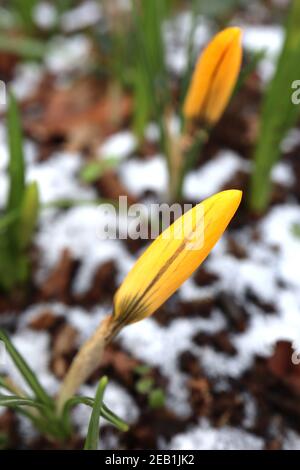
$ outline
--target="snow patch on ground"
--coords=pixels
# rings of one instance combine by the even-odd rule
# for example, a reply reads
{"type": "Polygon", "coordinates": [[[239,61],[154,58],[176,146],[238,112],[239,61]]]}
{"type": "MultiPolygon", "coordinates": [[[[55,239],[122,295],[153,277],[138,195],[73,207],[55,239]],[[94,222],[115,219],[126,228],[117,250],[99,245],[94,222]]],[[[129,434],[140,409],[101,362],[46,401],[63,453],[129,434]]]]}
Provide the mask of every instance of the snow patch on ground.
{"type": "MultiPolygon", "coordinates": [[[[196,450],[261,450],[265,442],[260,438],[248,433],[241,429],[225,426],[219,429],[212,428],[206,420],[201,420],[198,425],[192,428],[186,433],[179,434],[173,438],[167,447],[168,449],[185,450],[195,449],[196,450]]],[[[167,448],[164,446],[160,448],[167,448]]]]}
{"type": "Polygon", "coordinates": [[[284,139],[281,144],[281,148],[283,152],[290,152],[294,150],[296,146],[300,146],[300,130],[296,128],[294,128],[289,131],[284,139]]]}
{"type": "Polygon", "coordinates": [[[95,196],[95,192],[92,188],[84,187],[78,180],[78,173],[82,165],[82,160],[79,154],[75,154],[67,152],[61,152],[54,155],[49,159],[36,165],[29,165],[27,168],[27,181],[37,181],[39,186],[40,196],[42,204],[50,203],[56,200],[62,199],[81,200],[92,200],[95,196]]]}
{"type": "Polygon", "coordinates": [[[208,42],[210,35],[210,28],[208,22],[204,17],[198,16],[194,22],[193,14],[189,11],[180,14],[171,20],[166,22],[164,28],[164,36],[166,51],[166,61],[169,68],[173,73],[180,75],[184,73],[188,65],[188,55],[189,45],[191,41],[193,56],[197,57],[204,45],[208,42]]]}
{"type": "Polygon", "coordinates": [[[152,318],[146,319],[141,322],[132,325],[121,332],[119,337],[121,342],[125,347],[129,351],[136,357],[145,362],[158,367],[170,380],[167,398],[167,404],[180,415],[186,416],[190,411],[190,407],[188,403],[188,390],[185,383],[185,375],[179,371],[177,361],[180,353],[193,348],[191,339],[198,330],[212,332],[219,330],[224,325],[222,317],[218,312],[214,312],[210,319],[179,319],[175,320],[167,327],[162,327],[152,318]]]}
{"type": "Polygon", "coordinates": [[[276,257],[278,278],[295,287],[300,290],[299,266],[300,264],[300,239],[293,232],[293,226],[300,224],[300,214],[299,205],[285,205],[287,204],[273,208],[264,220],[261,225],[262,236],[267,244],[277,246],[278,254],[276,257]]]}
{"type": "Polygon", "coordinates": [[[138,196],[148,189],[159,193],[166,188],[168,179],[167,172],[166,161],[162,156],[158,155],[146,161],[137,159],[132,159],[125,165],[120,168],[120,175],[122,180],[130,192],[134,195],[138,196]]]}
{"type": "Polygon", "coordinates": [[[215,157],[195,171],[188,174],[184,183],[184,194],[187,199],[194,200],[201,200],[212,195],[220,189],[232,176],[236,171],[241,170],[248,171],[249,167],[248,163],[237,154],[229,150],[225,150],[218,153],[215,157]]]}
{"type": "Polygon", "coordinates": [[[44,271],[43,278],[59,260],[63,250],[66,248],[70,251],[74,258],[78,260],[82,263],[75,281],[75,292],[83,292],[89,287],[92,277],[97,267],[102,263],[109,260],[120,260],[120,265],[127,267],[127,263],[131,263],[131,258],[125,250],[119,240],[103,240],[99,235],[103,228],[103,222],[99,208],[95,206],[87,206],[74,207],[65,214],[58,214],[52,211],[45,213],[41,221],[41,226],[36,241],[41,253],[42,269],[44,271]]]}
{"type": "Polygon", "coordinates": [[[285,186],[292,186],[295,182],[295,177],[292,168],[287,164],[283,162],[280,162],[274,166],[271,173],[271,177],[273,181],[274,182],[279,183],[285,186]]]}
{"type": "Polygon", "coordinates": [[[246,48],[254,52],[265,51],[265,57],[259,62],[258,70],[263,81],[268,82],[273,75],[275,68],[276,60],[281,50],[284,38],[284,31],[281,25],[242,25],[243,35],[243,43],[246,48]]]}
{"type": "Polygon", "coordinates": [[[58,13],[54,5],[49,2],[45,1],[42,1],[38,2],[34,9],[33,13],[33,17],[35,21],[35,22],[39,28],[46,30],[50,29],[55,26],[56,20],[57,22],[57,17],[58,13]]]}
{"type": "Polygon", "coordinates": [[[62,15],[61,20],[61,25],[63,30],[68,33],[74,31],[88,27],[96,24],[102,17],[102,11],[101,6],[97,1],[89,0],[76,7],[68,11],[62,15]]]}
{"type": "Polygon", "coordinates": [[[41,80],[43,76],[44,71],[41,65],[34,63],[27,63],[18,64],[14,74],[14,78],[11,83],[11,87],[15,95],[19,100],[23,100],[29,97],[34,93],[41,80]]]}
{"type": "Polygon", "coordinates": [[[99,154],[100,154],[102,158],[109,158],[113,157],[122,160],[129,156],[135,149],[137,145],[137,140],[133,133],[129,131],[122,131],[111,136],[106,139],[99,150],[99,154]]]}
{"type": "Polygon", "coordinates": [[[91,43],[87,36],[83,34],[78,34],[68,38],[60,36],[51,40],[51,45],[49,52],[45,58],[45,63],[48,70],[54,74],[59,73],[61,74],[73,71],[84,70],[88,65],[89,57],[91,49],[91,43]]]}

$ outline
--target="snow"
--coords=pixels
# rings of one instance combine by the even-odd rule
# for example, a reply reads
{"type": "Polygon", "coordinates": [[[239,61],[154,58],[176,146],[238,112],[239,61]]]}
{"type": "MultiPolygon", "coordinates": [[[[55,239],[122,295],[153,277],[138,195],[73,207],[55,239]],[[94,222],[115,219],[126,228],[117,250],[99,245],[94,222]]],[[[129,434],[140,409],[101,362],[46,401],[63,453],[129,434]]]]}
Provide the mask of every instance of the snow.
{"type": "Polygon", "coordinates": [[[146,126],[145,134],[145,138],[156,143],[159,139],[160,134],[159,127],[156,123],[152,122],[146,126]]]}
{"type": "Polygon", "coordinates": [[[249,167],[248,163],[237,154],[229,150],[225,150],[218,153],[215,157],[195,171],[194,171],[187,175],[183,189],[185,197],[189,200],[194,200],[199,201],[210,196],[214,193],[219,191],[222,186],[231,178],[233,174],[239,170],[248,171],[249,167]]]}
{"type": "Polygon", "coordinates": [[[198,56],[204,45],[208,42],[210,35],[210,27],[206,20],[202,17],[198,16],[195,22],[195,27],[193,32],[194,22],[192,13],[191,11],[182,13],[171,20],[165,22],[164,29],[164,36],[166,52],[166,61],[169,68],[173,73],[180,75],[184,73],[188,65],[188,52],[190,41],[191,41],[193,56],[198,56]]]}
{"type": "Polygon", "coordinates": [[[289,131],[284,139],[281,144],[281,148],[283,152],[290,152],[295,149],[296,146],[300,145],[300,130],[295,128],[294,128],[289,131]]]}
{"type": "Polygon", "coordinates": [[[121,160],[124,159],[134,152],[137,145],[137,140],[133,133],[129,131],[122,131],[111,136],[106,139],[103,143],[99,150],[99,154],[100,154],[102,158],[109,158],[113,157],[121,160]]]}
{"type": "Polygon", "coordinates": [[[91,200],[95,197],[95,193],[92,189],[82,186],[78,180],[78,173],[82,165],[81,155],[68,152],[61,152],[55,154],[49,159],[36,165],[29,165],[27,168],[27,177],[28,181],[37,181],[39,185],[40,197],[43,204],[49,203],[61,199],[68,199],[68,198],[76,200],[85,199],[91,200]]]}
{"type": "Polygon", "coordinates": [[[88,27],[95,24],[100,20],[102,16],[101,5],[97,2],[92,0],[88,0],[76,7],[64,13],[61,18],[61,25],[63,30],[68,33],[74,31],[88,27]]]}
{"type": "Polygon", "coordinates": [[[89,338],[94,332],[100,323],[107,315],[111,313],[107,308],[101,307],[97,307],[90,310],[92,311],[87,311],[81,308],[73,307],[68,313],[68,320],[73,327],[77,329],[79,334],[78,339],[78,344],[81,344],[89,338]]]}
{"type": "Polygon", "coordinates": [[[269,54],[273,57],[276,57],[280,51],[282,46],[284,34],[283,28],[278,25],[260,25],[248,26],[246,25],[242,27],[243,31],[243,42],[244,46],[254,51],[266,50],[267,54],[269,54]]]}
{"type": "Polygon", "coordinates": [[[185,376],[178,369],[178,355],[186,350],[194,349],[191,339],[197,331],[203,331],[212,332],[217,331],[224,326],[223,318],[218,312],[214,312],[210,319],[176,319],[167,327],[159,326],[154,318],[149,318],[142,321],[122,330],[119,336],[121,344],[136,357],[149,364],[159,367],[163,374],[168,376],[170,383],[167,398],[167,404],[180,415],[185,416],[189,413],[190,409],[188,402],[188,392],[185,382],[185,376]]]}
{"type": "Polygon", "coordinates": [[[295,236],[292,230],[293,224],[300,224],[300,211],[298,205],[290,205],[278,206],[273,209],[265,219],[261,225],[262,235],[268,244],[277,246],[279,251],[277,259],[277,267],[278,277],[289,284],[298,288],[300,288],[300,281],[298,273],[298,268],[300,261],[300,239],[295,236]]]}
{"type": "Polygon", "coordinates": [[[34,9],[33,13],[33,17],[35,21],[35,22],[41,29],[48,30],[55,26],[56,20],[57,22],[57,17],[58,13],[55,7],[52,3],[45,1],[41,1],[39,2],[38,2],[34,9]]]}
{"type": "Polygon", "coordinates": [[[245,333],[233,337],[233,341],[239,352],[238,356],[231,358],[206,348],[200,348],[199,353],[203,364],[208,373],[215,376],[222,376],[222,374],[237,376],[245,370],[251,363],[255,354],[270,355],[276,341],[282,339],[290,340],[295,349],[299,350],[300,344],[300,324],[299,309],[300,305],[299,290],[299,276],[297,276],[297,267],[300,261],[300,241],[292,234],[291,225],[299,220],[300,212],[297,206],[276,206],[262,222],[259,227],[262,234],[262,241],[254,243],[244,234],[249,257],[245,260],[239,260],[225,253],[226,243],[220,243],[212,253],[207,263],[208,270],[218,274],[221,278],[217,288],[233,293],[239,299],[241,304],[245,304],[245,294],[249,289],[261,299],[274,304],[277,310],[275,315],[263,315],[259,309],[247,303],[246,308],[251,315],[250,324],[245,333]],[[286,287],[279,289],[278,284],[279,279],[287,283],[286,287]],[[277,250],[271,248],[277,246],[277,250]]]}
{"type": "Polygon", "coordinates": [[[43,220],[36,241],[41,253],[41,261],[43,273],[43,278],[54,266],[58,262],[64,248],[68,248],[75,259],[79,260],[82,264],[77,275],[75,282],[75,292],[82,292],[86,290],[90,284],[91,279],[97,267],[105,261],[123,259],[123,263],[127,263],[130,258],[118,240],[103,240],[99,238],[98,234],[102,227],[103,221],[98,207],[89,205],[75,207],[71,209],[65,214],[48,213],[43,220]]]}
{"type": "Polygon", "coordinates": [[[167,449],[188,450],[192,449],[197,450],[261,450],[263,447],[263,439],[260,438],[248,433],[241,429],[237,429],[227,426],[217,429],[211,427],[206,420],[201,420],[199,424],[186,433],[179,434],[173,438],[167,449]]]}
{"type": "Polygon", "coordinates": [[[273,168],[271,173],[271,177],[273,181],[274,182],[279,183],[285,186],[291,186],[293,185],[295,181],[295,177],[294,175],[291,167],[283,162],[278,162],[273,168]]]}
{"type": "Polygon", "coordinates": [[[36,63],[31,63],[29,62],[27,63],[18,64],[14,74],[14,78],[11,83],[12,90],[15,95],[19,100],[23,100],[29,97],[33,94],[40,82],[43,76],[44,71],[42,66],[36,63]]]}
{"type": "Polygon", "coordinates": [[[76,34],[71,37],[65,38],[61,36],[57,36],[51,40],[51,45],[48,53],[45,59],[45,64],[48,70],[53,73],[68,73],[72,71],[82,70],[88,66],[89,55],[91,50],[91,43],[87,36],[80,34],[76,34]]]}
{"type": "Polygon", "coordinates": [[[299,308],[300,304],[299,291],[299,277],[296,272],[300,262],[300,241],[292,234],[291,225],[299,221],[300,215],[299,208],[294,204],[274,207],[258,226],[262,236],[261,241],[253,242],[248,231],[243,234],[244,240],[243,246],[247,246],[249,258],[238,260],[232,256],[225,253],[226,247],[226,235],[213,251],[207,263],[207,268],[220,276],[220,280],[216,288],[231,292],[239,299],[241,304],[245,304],[245,295],[249,289],[261,299],[274,304],[277,310],[275,315],[263,315],[259,309],[247,303],[246,308],[251,315],[249,328],[244,333],[232,338],[239,352],[238,356],[231,358],[206,348],[200,348],[199,353],[203,364],[208,373],[215,376],[219,376],[223,374],[237,376],[250,365],[255,354],[269,355],[276,341],[282,339],[290,340],[295,348],[299,351],[300,343],[300,325],[299,308]],[[278,285],[279,280],[284,281],[287,285],[279,290],[278,285]]]}
{"type": "Polygon", "coordinates": [[[166,161],[161,155],[157,155],[148,160],[132,159],[125,165],[120,168],[120,175],[122,180],[128,189],[130,193],[137,196],[141,195],[144,191],[149,190],[161,192],[162,188],[166,188],[167,182],[167,172],[166,161]]]}
{"type": "Polygon", "coordinates": [[[242,25],[243,35],[243,43],[244,47],[254,52],[265,51],[265,57],[260,61],[258,70],[263,81],[267,82],[272,78],[275,68],[276,60],[280,53],[284,38],[284,31],[281,25],[242,25]]]}
{"type": "Polygon", "coordinates": [[[299,450],[300,446],[300,436],[293,431],[289,430],[285,439],[283,449],[286,450],[299,450]]]}
{"type": "Polygon", "coordinates": [[[229,255],[215,256],[213,252],[208,262],[209,269],[221,276],[220,286],[227,291],[232,291],[241,299],[249,289],[260,298],[267,302],[276,301],[276,290],[277,292],[276,277],[273,268],[262,263],[254,261],[250,259],[241,260],[229,255]],[[236,280],[235,281],[233,286],[232,279],[236,280]]]}

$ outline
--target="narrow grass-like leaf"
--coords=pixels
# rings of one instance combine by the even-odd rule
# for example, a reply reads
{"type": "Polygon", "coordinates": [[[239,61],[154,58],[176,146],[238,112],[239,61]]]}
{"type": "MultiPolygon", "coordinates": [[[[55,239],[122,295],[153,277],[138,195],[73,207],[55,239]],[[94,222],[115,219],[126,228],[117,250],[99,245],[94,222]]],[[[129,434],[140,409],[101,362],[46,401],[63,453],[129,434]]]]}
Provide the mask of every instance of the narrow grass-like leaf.
{"type": "Polygon", "coordinates": [[[38,0],[11,0],[12,5],[14,8],[16,16],[21,20],[22,24],[24,27],[28,32],[32,32],[35,28],[34,17],[34,10],[38,2],[38,0]]]}
{"type": "Polygon", "coordinates": [[[16,221],[16,220],[18,216],[18,212],[17,211],[13,211],[4,215],[0,218],[0,230],[6,229],[9,225],[16,221]]]}
{"type": "Polygon", "coordinates": [[[118,201],[110,199],[99,198],[95,199],[77,199],[79,200],[74,199],[70,199],[66,198],[67,199],[58,199],[42,205],[42,209],[54,208],[59,209],[67,209],[72,207],[90,205],[111,204],[117,207],[118,205],[118,201]]]}
{"type": "MultiPolygon", "coordinates": [[[[49,410],[47,406],[36,401],[22,394],[20,397],[20,389],[19,391],[10,380],[9,377],[3,376],[0,375],[0,387],[8,391],[13,394],[18,398],[18,402],[12,399],[11,400],[7,400],[5,395],[5,402],[3,402],[3,406],[11,407],[14,408],[17,413],[21,414],[30,420],[33,424],[42,434],[54,436],[56,438],[61,439],[63,433],[58,427],[56,423],[52,423],[45,415],[49,416],[49,410]],[[35,407],[39,409],[43,414],[32,413],[26,408],[30,406],[28,400],[34,401],[35,407]],[[26,400],[26,403],[23,401],[26,400]],[[18,395],[16,396],[16,392],[18,395]]],[[[15,397],[9,396],[10,399],[15,397]]]]}
{"type": "Polygon", "coordinates": [[[36,7],[38,0],[11,0],[12,5],[14,8],[16,14],[21,20],[25,28],[29,31],[31,31],[34,27],[34,17],[33,19],[34,12],[34,8],[36,7]]]}
{"type": "MultiPolygon", "coordinates": [[[[9,291],[16,285],[20,285],[25,282],[29,274],[29,260],[20,241],[22,236],[28,234],[28,226],[20,226],[20,216],[24,212],[27,205],[27,201],[25,189],[25,168],[21,122],[17,101],[10,91],[7,115],[7,129],[10,159],[8,168],[9,184],[9,189],[7,205],[4,217],[4,222],[0,223],[0,228],[3,223],[6,229],[5,233],[0,234],[0,284],[3,289],[9,291]]],[[[26,216],[28,225],[34,214],[29,214],[27,209],[26,216]]]]}
{"type": "Polygon", "coordinates": [[[39,210],[39,193],[38,186],[36,182],[32,182],[26,186],[22,203],[20,210],[19,231],[19,245],[21,249],[26,248],[30,243],[36,226],[39,210]]]}
{"type": "MultiPolygon", "coordinates": [[[[69,418],[70,410],[75,406],[79,404],[83,404],[92,408],[93,408],[94,404],[94,399],[89,397],[75,396],[68,400],[65,405],[62,414],[62,418],[65,426],[68,427],[69,425],[69,418]]],[[[114,413],[103,403],[102,404],[100,415],[121,431],[126,432],[129,428],[128,424],[114,413]]]]}
{"type": "Polygon", "coordinates": [[[5,449],[8,445],[9,441],[8,435],[6,433],[2,432],[0,432],[0,450],[1,450],[5,449]]]}
{"type": "MultiPolygon", "coordinates": [[[[0,289],[6,292],[10,291],[15,282],[16,274],[16,265],[12,262],[13,258],[11,253],[11,249],[9,241],[7,234],[8,230],[4,230],[0,235],[0,289]]],[[[6,227],[10,229],[10,224],[6,227]]]]}
{"type": "Polygon", "coordinates": [[[99,424],[101,412],[103,401],[104,392],[108,382],[108,378],[104,376],[100,381],[97,389],[93,407],[89,423],[87,436],[84,447],[85,450],[97,450],[98,446],[99,436],[99,424]]]}
{"type": "Polygon", "coordinates": [[[288,130],[295,124],[300,113],[300,106],[292,103],[292,85],[295,80],[299,79],[300,73],[300,63],[299,59],[300,53],[300,1],[294,0],[291,5],[286,28],[286,36],[284,45],[279,59],[274,77],[271,82],[265,96],[263,104],[259,138],[255,152],[254,157],[255,164],[251,182],[250,205],[255,212],[263,212],[267,206],[271,192],[271,172],[272,168],[280,156],[280,145],[288,130]]]}
{"type": "Polygon", "coordinates": [[[18,396],[12,396],[0,395],[0,406],[13,408],[26,406],[27,407],[32,407],[36,408],[41,409],[45,408],[45,405],[35,400],[27,398],[23,398],[18,396]]]}
{"type": "Polygon", "coordinates": [[[121,431],[126,432],[128,431],[129,427],[127,423],[119,417],[113,412],[103,403],[102,406],[101,412],[101,416],[111,423],[112,424],[121,431]]]}
{"type": "Polygon", "coordinates": [[[180,102],[179,104],[181,120],[183,121],[182,108],[183,104],[191,79],[194,66],[194,61],[195,57],[193,56],[194,42],[194,38],[197,25],[197,21],[199,16],[200,8],[200,4],[199,0],[192,0],[192,22],[187,43],[186,56],[187,54],[187,65],[181,82],[180,97],[180,102]]]}
{"type": "Polygon", "coordinates": [[[10,157],[9,166],[9,178],[10,184],[7,210],[8,212],[19,209],[22,202],[25,186],[25,168],[23,150],[21,123],[20,115],[17,102],[13,94],[10,91],[9,96],[9,103],[7,115],[7,124],[9,148],[10,157]]]}
{"type": "Polygon", "coordinates": [[[53,407],[53,402],[40,383],[32,370],[14,346],[7,335],[3,330],[0,330],[0,338],[5,344],[7,352],[9,353],[13,361],[25,380],[32,390],[37,398],[43,403],[49,406],[49,407],[53,407]]]}
{"type": "Polygon", "coordinates": [[[11,393],[15,395],[19,395],[23,397],[25,397],[25,393],[21,393],[19,388],[18,390],[17,387],[10,379],[9,376],[0,374],[0,388],[3,388],[11,393]]]}
{"type": "Polygon", "coordinates": [[[0,34],[0,51],[5,52],[11,53],[17,55],[26,59],[38,60],[42,60],[45,55],[47,51],[47,44],[39,40],[25,37],[10,37],[7,35],[0,34]]]}
{"type": "Polygon", "coordinates": [[[164,105],[168,101],[169,91],[167,84],[167,80],[165,60],[164,43],[162,33],[162,24],[169,7],[166,2],[159,0],[153,0],[140,3],[135,0],[132,0],[132,6],[134,22],[134,46],[136,51],[135,76],[133,80],[136,94],[136,101],[134,124],[135,131],[140,138],[145,126],[151,115],[154,115],[156,119],[160,119],[164,105]]]}

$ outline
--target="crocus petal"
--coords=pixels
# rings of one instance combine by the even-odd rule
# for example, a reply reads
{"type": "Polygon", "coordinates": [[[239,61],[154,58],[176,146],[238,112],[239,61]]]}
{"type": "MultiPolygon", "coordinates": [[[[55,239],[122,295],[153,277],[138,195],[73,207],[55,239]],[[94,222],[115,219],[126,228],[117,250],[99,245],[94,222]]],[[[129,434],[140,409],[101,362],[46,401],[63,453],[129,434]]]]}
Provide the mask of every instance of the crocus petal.
{"type": "Polygon", "coordinates": [[[200,119],[209,124],[212,124],[218,120],[222,114],[229,100],[236,82],[240,69],[242,57],[241,36],[241,30],[236,27],[230,27],[217,34],[208,45],[198,60],[184,104],[183,112],[186,119],[200,119]]]}
{"type": "Polygon", "coordinates": [[[241,191],[235,190],[228,190],[219,193],[207,199],[193,208],[177,220],[156,239],[138,260],[116,293],[114,300],[114,318],[121,326],[139,321],[155,312],[179,287],[185,281],[189,278],[207,256],[223,233],[237,209],[240,203],[242,195],[241,191]]]}

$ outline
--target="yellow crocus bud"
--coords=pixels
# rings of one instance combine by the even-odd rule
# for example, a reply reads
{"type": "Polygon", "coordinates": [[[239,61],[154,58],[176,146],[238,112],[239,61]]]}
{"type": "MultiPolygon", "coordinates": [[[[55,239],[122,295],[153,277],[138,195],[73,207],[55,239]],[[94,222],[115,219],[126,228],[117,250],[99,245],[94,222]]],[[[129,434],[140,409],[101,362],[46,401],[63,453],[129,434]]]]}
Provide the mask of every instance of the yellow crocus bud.
{"type": "Polygon", "coordinates": [[[191,275],[207,256],[221,236],[235,213],[240,203],[242,195],[241,191],[235,190],[227,190],[214,195],[196,206],[179,218],[156,239],[138,260],[123,282],[114,297],[114,308],[113,313],[105,318],[91,337],[82,347],[73,361],[62,385],[57,402],[58,412],[62,412],[65,403],[75,393],[78,388],[100,364],[102,355],[105,347],[124,326],[141,320],[153,314],[191,275]]]}
{"type": "Polygon", "coordinates": [[[241,34],[241,30],[236,27],[229,27],[217,34],[208,45],[198,59],[185,100],[183,110],[184,117],[189,120],[194,119],[198,119],[209,125],[214,124],[221,116],[230,98],[235,85],[240,70],[242,57],[241,34]]]}
{"type": "Polygon", "coordinates": [[[179,218],[156,239],[138,260],[121,285],[114,298],[114,321],[122,326],[139,321],[155,312],[179,287],[183,282],[189,278],[207,256],[223,233],[240,204],[242,193],[237,190],[227,190],[214,195],[196,206],[179,218]]]}

